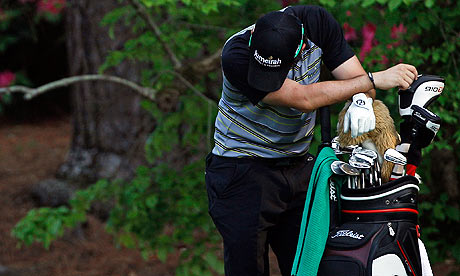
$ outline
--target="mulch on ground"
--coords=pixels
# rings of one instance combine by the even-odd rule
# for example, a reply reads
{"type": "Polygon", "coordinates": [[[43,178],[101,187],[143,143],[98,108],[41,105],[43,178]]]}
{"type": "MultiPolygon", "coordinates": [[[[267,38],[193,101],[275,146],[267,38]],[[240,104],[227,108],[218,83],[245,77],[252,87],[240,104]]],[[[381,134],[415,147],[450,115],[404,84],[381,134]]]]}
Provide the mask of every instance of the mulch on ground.
{"type": "Polygon", "coordinates": [[[96,276],[110,275],[134,276],[138,275],[155,276],[165,276],[174,275],[177,256],[172,256],[165,265],[155,258],[145,261],[136,250],[120,249],[115,247],[111,236],[104,231],[104,224],[94,217],[90,216],[88,221],[83,228],[83,235],[77,235],[72,232],[66,233],[64,237],[53,243],[48,251],[38,244],[27,247],[17,248],[17,241],[10,234],[12,228],[31,209],[36,207],[34,200],[30,195],[32,187],[39,181],[53,177],[58,168],[64,161],[70,144],[71,134],[70,117],[37,123],[11,124],[3,122],[0,127],[0,200],[2,204],[0,210],[0,266],[8,268],[10,275],[61,276],[92,275],[96,276]]]}

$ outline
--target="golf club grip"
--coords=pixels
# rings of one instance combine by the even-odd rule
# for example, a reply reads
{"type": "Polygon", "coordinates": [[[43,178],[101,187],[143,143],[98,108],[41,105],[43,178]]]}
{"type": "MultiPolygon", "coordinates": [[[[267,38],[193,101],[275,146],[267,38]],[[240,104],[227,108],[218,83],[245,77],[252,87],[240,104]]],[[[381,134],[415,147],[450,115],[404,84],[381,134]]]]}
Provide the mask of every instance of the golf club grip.
{"type": "Polygon", "coordinates": [[[319,109],[320,120],[321,130],[321,148],[327,146],[331,146],[331,141],[332,139],[331,134],[331,130],[330,113],[329,106],[324,106],[320,108],[319,109]]]}

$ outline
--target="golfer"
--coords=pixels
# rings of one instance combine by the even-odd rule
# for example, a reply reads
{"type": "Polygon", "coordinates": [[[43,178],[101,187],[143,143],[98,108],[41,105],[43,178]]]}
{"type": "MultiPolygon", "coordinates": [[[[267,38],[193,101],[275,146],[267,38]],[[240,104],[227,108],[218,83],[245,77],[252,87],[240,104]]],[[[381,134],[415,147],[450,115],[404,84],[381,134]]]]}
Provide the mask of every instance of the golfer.
{"type": "Polygon", "coordinates": [[[367,73],[345,40],[339,23],[323,8],[316,6],[303,6],[299,5],[268,13],[260,18],[255,24],[237,33],[228,39],[224,46],[222,54],[223,88],[215,124],[215,146],[206,159],[206,182],[209,201],[209,212],[223,239],[224,247],[225,275],[237,276],[269,275],[268,251],[270,245],[277,258],[282,275],[289,276],[294,259],[309,178],[315,159],[309,152],[314,130],[317,108],[352,99],[352,103],[345,117],[344,129],[355,137],[375,128],[375,118],[372,106],[376,88],[384,90],[396,87],[406,89],[417,78],[416,68],[410,65],[400,64],[380,72],[367,73]],[[336,80],[319,82],[321,62],[325,64],[336,80]]]}

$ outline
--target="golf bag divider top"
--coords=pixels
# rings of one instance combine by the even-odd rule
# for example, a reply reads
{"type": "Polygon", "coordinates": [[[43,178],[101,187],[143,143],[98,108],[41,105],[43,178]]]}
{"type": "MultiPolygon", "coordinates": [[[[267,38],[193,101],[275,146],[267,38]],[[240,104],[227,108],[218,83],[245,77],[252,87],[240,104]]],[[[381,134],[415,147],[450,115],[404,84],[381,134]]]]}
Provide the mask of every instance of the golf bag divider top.
{"type": "Polygon", "coordinates": [[[421,265],[418,241],[418,216],[417,205],[419,188],[417,179],[412,176],[405,176],[376,187],[361,189],[350,189],[344,186],[341,188],[340,203],[341,212],[339,225],[330,231],[323,256],[319,267],[318,276],[408,276],[421,276],[421,265]]]}

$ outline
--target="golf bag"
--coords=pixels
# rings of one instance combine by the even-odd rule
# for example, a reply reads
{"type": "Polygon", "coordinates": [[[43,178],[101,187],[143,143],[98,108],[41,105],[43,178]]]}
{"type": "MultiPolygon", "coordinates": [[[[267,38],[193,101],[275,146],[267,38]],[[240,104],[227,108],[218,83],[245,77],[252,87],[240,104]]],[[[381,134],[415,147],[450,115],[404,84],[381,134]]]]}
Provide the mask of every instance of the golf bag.
{"type": "Polygon", "coordinates": [[[350,189],[342,186],[340,200],[340,224],[330,231],[325,250],[319,267],[318,276],[408,276],[421,276],[422,272],[418,240],[419,232],[417,220],[418,213],[417,209],[418,181],[414,176],[405,176],[380,186],[363,189],[350,189]]]}

